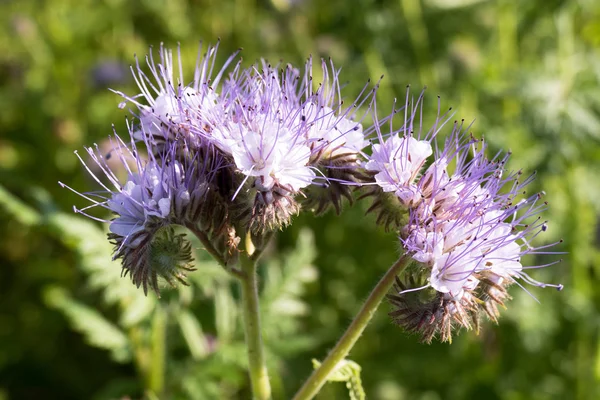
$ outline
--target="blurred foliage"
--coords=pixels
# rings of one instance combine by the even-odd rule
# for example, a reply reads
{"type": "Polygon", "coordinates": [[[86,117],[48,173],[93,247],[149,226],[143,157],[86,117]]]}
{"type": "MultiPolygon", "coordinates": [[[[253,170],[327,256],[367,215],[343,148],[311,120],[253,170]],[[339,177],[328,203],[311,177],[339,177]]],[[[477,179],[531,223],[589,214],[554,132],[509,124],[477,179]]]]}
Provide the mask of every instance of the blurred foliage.
{"type": "MultiPolygon", "coordinates": [[[[190,275],[192,286],[164,292],[163,298],[145,297],[120,275],[100,225],[69,213],[72,203],[81,206],[86,202],[58,186],[58,179],[83,191],[97,188],[71,152],[96,142],[104,147],[113,122],[118,132],[124,132],[124,112],[116,108],[119,101],[106,87],[133,92],[127,65],[163,40],[169,47],[178,44],[191,73],[199,41],[222,40],[220,58],[241,46],[247,64],[261,57],[299,64],[310,54],[332,58],[342,71],[347,97],[357,94],[367,80],[383,76],[377,106],[381,113],[391,110],[394,97],[404,98],[405,86],[428,87],[427,107],[436,112],[435,95],[441,95],[443,108],[453,105],[457,118],[474,119],[473,134],[485,137],[493,150],[511,149],[515,152],[509,167],[538,172],[531,191],[544,189],[549,204],[547,242],[563,239],[564,262],[533,274],[538,280],[565,283],[564,292],[527,287],[541,304],[517,286],[498,327],[486,323],[481,334],[463,333],[451,344],[422,345],[389,323],[384,305],[349,357],[362,367],[361,380],[369,399],[594,399],[600,397],[600,293],[596,288],[600,281],[600,3],[595,0],[398,0],[315,1],[305,0],[144,0],[127,2],[122,0],[19,0],[0,3],[0,399],[39,399],[190,398],[248,398],[245,353],[236,304],[239,293],[228,277],[202,254],[197,255],[199,271],[190,275]]],[[[338,217],[329,214],[319,219],[303,214],[280,237],[261,268],[263,321],[275,398],[289,398],[311,371],[311,358],[322,359],[350,320],[373,285],[397,255],[397,240],[374,226],[373,217],[364,215],[367,203],[359,203],[338,217]]],[[[348,392],[342,383],[328,383],[319,398],[347,398],[348,392]]],[[[531,264],[549,263],[553,258],[540,257],[531,264]]]]}

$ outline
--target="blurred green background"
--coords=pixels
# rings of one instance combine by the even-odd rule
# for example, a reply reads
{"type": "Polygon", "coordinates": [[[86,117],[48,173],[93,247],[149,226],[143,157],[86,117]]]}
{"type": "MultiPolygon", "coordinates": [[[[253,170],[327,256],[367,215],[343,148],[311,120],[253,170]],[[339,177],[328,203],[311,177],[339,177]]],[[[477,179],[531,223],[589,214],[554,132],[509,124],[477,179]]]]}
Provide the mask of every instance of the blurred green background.
{"type": "MultiPolygon", "coordinates": [[[[341,67],[347,98],[356,95],[368,79],[384,75],[378,99],[379,112],[391,110],[393,97],[404,98],[407,83],[416,91],[428,85],[426,105],[434,113],[439,93],[443,107],[453,105],[458,119],[475,120],[474,135],[485,137],[493,150],[513,149],[510,168],[539,173],[530,191],[545,190],[551,228],[538,244],[564,239],[558,250],[568,252],[562,263],[533,273],[538,280],[565,284],[564,292],[528,287],[541,304],[516,286],[511,289],[512,299],[497,326],[486,322],[481,333],[463,332],[451,344],[423,345],[390,323],[385,303],[350,356],[362,366],[362,380],[369,399],[600,399],[600,290],[600,144],[600,2],[593,0],[484,1],[480,0],[270,0],[137,0],[4,0],[0,8],[0,399],[249,399],[244,343],[235,300],[240,296],[235,283],[199,251],[198,271],[191,275],[191,287],[163,291],[163,298],[146,297],[120,276],[119,264],[111,261],[111,247],[104,238],[106,227],[72,213],[71,205],[84,206],[87,202],[58,186],[59,180],[83,191],[98,189],[72,153],[94,143],[104,146],[113,122],[123,135],[125,112],[116,108],[120,99],[106,88],[136,92],[127,66],[160,42],[175,48],[179,42],[190,77],[199,41],[213,42],[221,38],[220,60],[241,46],[246,65],[261,57],[301,65],[307,56],[330,57],[341,67]]],[[[311,371],[311,358],[322,358],[345,328],[372,286],[397,255],[398,241],[375,226],[372,216],[364,217],[367,202],[346,209],[342,217],[302,215],[281,235],[262,269],[265,338],[276,400],[290,397],[311,371]]],[[[321,392],[320,399],[345,399],[349,394],[342,383],[331,383],[321,392]]],[[[527,260],[534,265],[551,259],[527,260]]]]}

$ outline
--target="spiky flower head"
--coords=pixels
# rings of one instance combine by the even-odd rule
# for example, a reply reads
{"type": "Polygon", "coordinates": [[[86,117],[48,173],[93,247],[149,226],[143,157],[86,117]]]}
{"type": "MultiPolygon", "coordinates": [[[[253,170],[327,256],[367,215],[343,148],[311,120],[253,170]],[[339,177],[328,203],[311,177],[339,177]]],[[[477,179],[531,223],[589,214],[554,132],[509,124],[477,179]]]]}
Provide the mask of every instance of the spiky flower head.
{"type": "Polygon", "coordinates": [[[180,158],[175,144],[169,150],[164,147],[160,154],[153,154],[154,147],[149,140],[142,142],[142,148],[132,140],[136,133],[129,124],[131,141],[128,145],[116,134],[111,140],[112,150],[106,154],[99,150],[98,146],[86,148],[89,158],[96,168],[90,168],[82,157],[77,156],[92,176],[103,188],[103,192],[80,193],[63,184],[93,204],[82,209],[75,208],[76,212],[104,222],[109,222],[109,238],[114,245],[114,258],[122,258],[123,274],[129,275],[136,286],[142,286],[145,292],[150,288],[159,293],[158,276],[171,284],[176,280],[185,284],[185,272],[194,270],[191,266],[191,248],[183,235],[174,233],[173,225],[179,225],[217,238],[223,236],[224,225],[227,220],[226,209],[215,187],[215,178],[220,167],[220,160],[215,152],[209,157],[200,157],[198,152],[194,157],[180,158]],[[88,209],[101,206],[116,216],[108,221],[89,215],[88,209]],[[108,158],[117,158],[120,162],[120,168],[126,171],[127,177],[124,184],[120,183],[117,173],[108,164],[108,158]],[[92,169],[99,170],[101,174],[94,173],[92,169]]]}
{"type": "Polygon", "coordinates": [[[315,184],[308,188],[304,206],[310,208],[318,215],[324,213],[331,205],[339,215],[344,198],[353,203],[352,191],[368,178],[361,166],[363,150],[369,143],[367,139],[375,127],[363,128],[363,121],[374,111],[375,97],[379,83],[371,87],[369,80],[355,100],[346,103],[342,95],[342,85],[339,78],[340,70],[335,68],[331,61],[321,60],[321,71],[323,82],[315,86],[313,79],[313,70],[312,59],[309,59],[305,67],[305,72],[299,92],[305,92],[308,100],[302,108],[301,118],[308,128],[307,136],[312,152],[311,161],[317,171],[317,178],[315,184]]]}
{"type": "Polygon", "coordinates": [[[137,140],[152,139],[154,151],[161,149],[164,142],[167,148],[177,143],[197,148],[205,144],[203,140],[204,135],[190,134],[190,131],[204,131],[210,126],[209,116],[222,107],[218,90],[220,82],[229,66],[236,58],[239,51],[233,53],[223,64],[220,70],[215,75],[214,71],[219,43],[214,46],[208,46],[204,53],[200,45],[193,81],[188,83],[184,77],[180,49],[177,49],[177,64],[174,64],[173,52],[160,44],[159,58],[155,61],[152,49],[146,57],[147,73],[136,57],[136,66],[131,68],[133,76],[140,92],[134,95],[128,95],[119,91],[114,91],[125,99],[119,106],[124,108],[127,103],[133,104],[137,110],[133,111],[139,122],[133,131],[133,137],[137,140]]]}
{"type": "MultiPolygon", "coordinates": [[[[410,254],[416,265],[411,271],[407,280],[396,282],[398,294],[389,296],[395,309],[390,315],[410,332],[420,332],[427,343],[438,333],[443,341],[450,341],[453,327],[477,328],[479,315],[485,312],[494,322],[498,316],[498,305],[502,306],[509,297],[506,288],[513,283],[524,282],[541,287],[550,286],[561,289],[563,285],[549,285],[535,281],[525,271],[539,266],[523,267],[522,256],[530,254],[553,254],[545,249],[555,244],[534,248],[530,243],[533,238],[547,229],[547,224],[539,215],[546,206],[539,194],[523,198],[525,188],[534,177],[523,179],[521,172],[509,173],[505,168],[510,154],[486,158],[486,143],[467,134],[468,127],[462,122],[455,122],[444,146],[429,145],[446,121],[439,122],[439,117],[425,140],[413,137],[413,129],[407,129],[402,137],[393,132],[373,145],[373,155],[365,166],[377,172],[375,182],[381,193],[393,193],[398,200],[395,207],[406,210],[407,218],[399,229],[401,242],[406,252],[410,254]],[[389,149],[396,149],[394,153],[388,153],[389,149]]],[[[417,110],[413,107],[405,113],[415,115],[417,110]]],[[[381,213],[391,213],[386,208],[381,213]]]]}
{"type": "MultiPolygon", "coordinates": [[[[308,60],[303,74],[289,64],[283,67],[273,66],[264,61],[259,65],[244,70],[237,68],[226,81],[221,96],[225,109],[214,109],[210,118],[213,122],[206,137],[231,159],[237,173],[244,177],[233,197],[238,199],[242,220],[247,220],[252,231],[260,232],[277,228],[287,224],[291,216],[299,211],[298,197],[305,197],[310,204],[318,204],[321,211],[327,206],[321,204],[322,198],[317,199],[309,187],[329,188],[342,181],[352,180],[357,166],[356,155],[366,144],[361,123],[353,121],[350,109],[342,109],[337,74],[331,65],[334,75],[330,79],[327,64],[322,62],[324,82],[313,90],[312,73],[312,60],[308,60]],[[327,168],[335,169],[334,176],[327,176],[327,168]]],[[[327,205],[332,204],[339,209],[340,197],[332,190],[327,192],[327,205]]]]}
{"type": "Polygon", "coordinates": [[[226,267],[237,258],[240,235],[250,233],[258,244],[268,232],[285,226],[300,209],[299,198],[306,197],[308,205],[317,204],[320,212],[332,203],[339,210],[342,196],[350,198],[348,187],[340,183],[356,183],[360,178],[358,154],[366,144],[361,118],[355,122],[356,108],[371,99],[374,92],[364,91],[351,106],[343,108],[337,70],[330,63],[322,62],[323,82],[317,86],[312,80],[312,59],[306,63],[303,72],[289,65],[274,67],[263,61],[244,70],[239,62],[228,71],[237,56],[237,52],[227,58],[220,68],[215,68],[218,44],[200,52],[191,82],[185,82],[179,49],[175,60],[172,52],[161,45],[157,60],[150,51],[144,67],[138,60],[132,70],[139,92],[133,95],[117,92],[125,100],[118,106],[133,105],[133,120],[128,125],[129,140],[123,142],[116,134],[112,149],[107,156],[95,148],[86,149],[93,165],[88,170],[105,191],[101,194],[80,194],[93,204],[76,212],[87,213],[88,208],[99,206],[116,214],[110,225],[110,238],[115,246],[115,257],[123,259],[124,274],[129,274],[136,285],[158,290],[158,277],[162,276],[166,281],[183,280],[183,273],[190,270],[190,246],[172,229],[172,225],[180,225],[194,232],[212,255],[226,267]],[[119,159],[128,175],[122,184],[106,161],[109,156],[119,159]],[[308,187],[317,187],[323,195],[311,196],[308,187]]]}
{"type": "Polygon", "coordinates": [[[351,199],[349,183],[354,184],[361,179],[357,155],[367,144],[361,122],[367,113],[358,121],[354,121],[357,109],[366,103],[370,103],[375,91],[364,90],[353,104],[343,108],[338,70],[329,62],[322,61],[321,68],[323,79],[319,85],[313,82],[312,58],[308,60],[302,72],[290,65],[272,66],[264,60],[244,70],[238,62],[230,73],[225,74],[225,69],[233,62],[237,53],[228,58],[216,75],[212,78],[217,46],[208,48],[207,52],[199,57],[193,82],[184,84],[180,59],[178,77],[175,73],[172,53],[161,46],[159,59],[156,64],[151,54],[146,60],[151,74],[146,74],[137,63],[133,72],[141,92],[137,95],[129,96],[119,92],[125,99],[135,105],[140,123],[133,136],[137,139],[148,137],[155,142],[154,148],[160,149],[163,143],[167,146],[184,141],[189,148],[178,148],[183,153],[211,144],[229,161],[228,179],[235,190],[222,195],[231,197],[232,209],[236,211],[241,225],[247,224],[254,233],[265,232],[285,226],[300,209],[298,198],[304,199],[306,206],[321,212],[333,205],[339,213],[343,197],[351,199]]]}
{"type": "Polygon", "coordinates": [[[280,76],[277,69],[263,62],[262,66],[241,70],[237,67],[225,84],[222,93],[223,108],[213,110],[211,117],[213,122],[206,136],[230,161],[236,187],[231,196],[239,218],[252,232],[261,233],[282,227],[289,223],[291,217],[300,210],[295,198],[301,190],[312,183],[315,174],[309,162],[311,152],[302,133],[302,127],[295,122],[300,100],[289,89],[286,82],[294,79],[296,71],[289,67],[280,76]]]}
{"type": "Polygon", "coordinates": [[[442,126],[447,122],[449,117],[448,112],[441,115],[439,101],[436,122],[427,132],[423,132],[421,121],[424,90],[415,100],[407,89],[407,94],[404,106],[397,110],[395,106],[392,115],[386,119],[380,120],[375,116],[374,128],[377,135],[371,146],[371,152],[364,164],[364,168],[370,176],[371,185],[365,186],[367,190],[363,197],[373,197],[373,202],[368,211],[377,213],[377,223],[384,225],[386,230],[399,229],[406,224],[409,208],[418,201],[422,195],[419,191],[418,182],[425,165],[433,153],[433,142],[442,126]],[[403,114],[404,118],[402,126],[398,129],[394,129],[392,123],[394,116],[403,114]],[[388,118],[390,124],[388,128],[387,122],[388,118]]]}

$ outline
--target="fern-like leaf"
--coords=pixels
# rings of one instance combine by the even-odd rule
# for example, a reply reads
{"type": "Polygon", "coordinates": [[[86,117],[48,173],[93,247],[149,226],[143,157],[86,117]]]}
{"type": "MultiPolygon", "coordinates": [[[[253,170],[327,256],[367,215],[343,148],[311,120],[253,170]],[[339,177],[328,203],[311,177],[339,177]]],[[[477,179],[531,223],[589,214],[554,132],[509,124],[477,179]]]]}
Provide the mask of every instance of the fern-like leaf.
{"type": "MultiPolygon", "coordinates": [[[[356,362],[344,359],[338,363],[334,369],[327,378],[327,382],[345,382],[347,388],[349,392],[349,396],[350,400],[365,400],[366,396],[362,384],[360,376],[361,368],[356,362]]],[[[319,368],[321,364],[318,360],[314,359],[312,361],[314,369],[319,368]]]]}
{"type": "Polygon", "coordinates": [[[106,319],[97,311],[74,299],[64,289],[57,287],[50,287],[44,291],[44,298],[47,305],[60,311],[68,320],[73,329],[84,335],[86,342],[93,346],[107,350],[109,350],[113,359],[118,362],[130,362],[132,355],[128,338],[123,331],[106,319]]]}

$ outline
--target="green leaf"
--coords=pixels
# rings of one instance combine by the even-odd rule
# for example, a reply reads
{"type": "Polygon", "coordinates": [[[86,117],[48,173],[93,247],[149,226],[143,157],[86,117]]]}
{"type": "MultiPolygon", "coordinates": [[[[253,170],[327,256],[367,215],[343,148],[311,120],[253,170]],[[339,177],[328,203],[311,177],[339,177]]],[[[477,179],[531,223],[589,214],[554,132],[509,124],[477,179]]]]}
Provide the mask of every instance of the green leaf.
{"type": "Polygon", "coordinates": [[[18,198],[9,192],[0,184],[0,213],[5,213],[12,217],[19,223],[26,226],[30,226],[40,223],[41,217],[37,211],[27,205],[18,198]]]}
{"type": "Polygon", "coordinates": [[[308,312],[308,308],[301,297],[305,292],[306,284],[313,282],[318,278],[318,272],[312,264],[316,256],[316,249],[312,232],[307,229],[302,229],[299,235],[296,247],[280,261],[276,260],[270,261],[265,269],[268,274],[268,279],[266,279],[265,288],[261,296],[261,303],[267,318],[273,318],[274,323],[283,316],[302,316],[308,312]]]}
{"type": "Polygon", "coordinates": [[[236,328],[238,311],[237,313],[237,306],[230,290],[228,286],[222,286],[217,288],[214,294],[215,322],[217,333],[220,340],[229,341],[234,336],[236,328]]]}
{"type": "Polygon", "coordinates": [[[260,295],[261,309],[261,322],[269,353],[276,358],[288,357],[314,347],[319,340],[317,335],[306,335],[301,328],[301,318],[305,318],[310,313],[310,309],[303,297],[306,292],[307,285],[315,281],[318,277],[318,272],[313,264],[316,254],[316,248],[312,232],[307,229],[302,229],[299,234],[295,248],[282,257],[269,260],[264,268],[259,269],[267,276],[263,279],[264,287],[260,295]]]}
{"type": "Polygon", "coordinates": [[[193,314],[189,310],[181,309],[176,315],[182,334],[187,344],[191,354],[194,359],[197,360],[205,358],[209,353],[209,346],[202,330],[202,328],[199,322],[193,314]]]}
{"type": "Polygon", "coordinates": [[[44,292],[44,299],[46,304],[50,307],[58,310],[65,315],[73,329],[84,335],[86,340],[90,345],[110,351],[113,359],[119,362],[129,362],[132,357],[130,345],[128,338],[119,328],[106,319],[99,313],[95,310],[79,302],[73,298],[63,289],[59,287],[49,287],[44,292]]]}
{"type": "MultiPolygon", "coordinates": [[[[327,382],[345,382],[349,393],[350,400],[364,400],[366,397],[362,384],[360,376],[361,368],[356,362],[344,359],[338,363],[334,369],[327,378],[327,382]]],[[[318,360],[314,359],[312,361],[314,370],[318,368],[322,365],[318,360]]]]}
{"type": "Polygon", "coordinates": [[[89,276],[88,283],[93,288],[102,290],[105,302],[110,305],[120,304],[128,312],[123,317],[123,324],[128,325],[133,324],[148,316],[156,303],[156,299],[151,296],[143,300],[144,296],[143,291],[139,290],[126,278],[121,277],[121,267],[119,262],[112,260],[112,246],[107,239],[105,232],[90,220],[73,215],[62,213],[53,213],[47,216],[46,222],[48,227],[64,245],[72,249],[78,256],[79,260],[78,267],[89,276]],[[128,308],[131,304],[133,309],[128,308]]]}
{"type": "MultiPolygon", "coordinates": [[[[130,296],[127,303],[123,302],[122,314],[119,320],[120,325],[127,327],[131,327],[140,323],[144,320],[149,319],[157,304],[157,299],[153,296],[146,296],[135,293],[138,295],[130,296]]],[[[129,285],[131,286],[135,289],[134,285],[129,285]]],[[[127,280],[123,279],[128,283],[127,280]]]]}

